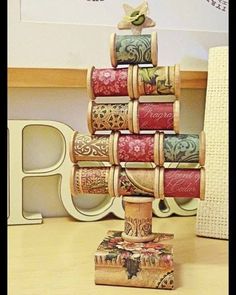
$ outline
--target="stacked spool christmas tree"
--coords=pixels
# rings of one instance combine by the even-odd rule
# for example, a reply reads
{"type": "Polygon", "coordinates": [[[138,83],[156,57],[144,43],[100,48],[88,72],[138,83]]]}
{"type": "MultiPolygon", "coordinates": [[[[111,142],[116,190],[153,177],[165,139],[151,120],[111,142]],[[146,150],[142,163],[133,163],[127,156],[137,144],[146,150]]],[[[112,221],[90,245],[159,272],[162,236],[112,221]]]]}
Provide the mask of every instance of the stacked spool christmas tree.
{"type": "Polygon", "coordinates": [[[204,199],[205,185],[204,168],[164,168],[164,163],[198,163],[203,167],[205,160],[205,136],[203,130],[199,135],[193,134],[179,134],[179,116],[180,72],[179,65],[171,66],[157,66],[157,34],[140,34],[143,28],[156,25],[147,15],[147,2],[134,9],[128,5],[124,5],[126,16],[118,25],[118,29],[132,29],[132,35],[120,35],[112,34],[110,41],[110,53],[112,68],[97,69],[93,67],[88,70],[87,81],[88,93],[91,99],[88,109],[88,126],[90,135],[74,132],[70,148],[70,157],[74,164],[71,176],[71,193],[75,198],[82,194],[108,194],[112,197],[122,197],[125,210],[125,218],[124,231],[109,231],[99,246],[95,254],[95,284],[117,285],[169,289],[174,287],[173,247],[170,242],[174,234],[152,233],[152,203],[155,198],[176,197],[197,198],[204,199]],[[121,96],[121,103],[96,103],[96,97],[121,96]],[[80,165],[80,161],[100,161],[111,165],[103,167],[85,167],[80,165]],[[127,168],[126,164],[131,162],[141,163],[152,163],[152,168],[127,168]],[[158,102],[140,102],[140,96],[154,95],[158,102]],[[172,95],[174,99],[170,102],[161,102],[162,95],[172,95]],[[122,102],[123,96],[131,98],[127,104],[122,102]]]}

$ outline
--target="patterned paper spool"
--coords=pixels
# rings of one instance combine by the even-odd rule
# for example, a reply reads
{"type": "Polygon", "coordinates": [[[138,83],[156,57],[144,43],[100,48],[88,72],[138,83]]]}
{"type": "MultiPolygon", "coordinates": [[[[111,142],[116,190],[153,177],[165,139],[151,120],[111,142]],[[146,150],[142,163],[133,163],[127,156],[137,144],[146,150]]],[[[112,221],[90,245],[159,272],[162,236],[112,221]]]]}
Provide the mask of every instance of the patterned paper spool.
{"type": "Polygon", "coordinates": [[[128,96],[133,99],[133,81],[132,83],[133,75],[133,66],[131,65],[127,68],[122,68],[116,69],[110,68],[96,69],[95,67],[91,67],[87,72],[87,89],[88,95],[93,101],[96,97],[117,96],[128,96]]]}
{"type": "Polygon", "coordinates": [[[159,95],[173,95],[178,99],[180,95],[180,69],[179,65],[172,66],[152,67],[138,67],[136,64],[133,69],[133,92],[136,99],[141,96],[154,95],[154,96],[159,95]]]}
{"type": "Polygon", "coordinates": [[[118,65],[139,64],[153,64],[155,67],[157,64],[157,33],[153,32],[152,34],[134,35],[117,35],[113,33],[110,38],[110,53],[111,63],[114,68],[118,65]]]}
{"type": "Polygon", "coordinates": [[[159,163],[161,166],[166,162],[190,163],[199,163],[202,167],[205,163],[205,133],[203,130],[199,135],[187,134],[168,134],[160,133],[160,138],[159,142],[160,144],[159,148],[160,154],[159,159],[159,163]]]}
{"type": "Polygon", "coordinates": [[[152,232],[152,203],[155,198],[145,197],[123,197],[124,204],[125,210],[125,220],[124,231],[122,234],[123,239],[129,242],[147,242],[152,240],[156,237],[152,232]]]}
{"type": "Polygon", "coordinates": [[[138,133],[142,130],[173,130],[177,133],[179,133],[179,114],[180,110],[179,101],[175,101],[174,103],[138,103],[138,101],[133,101],[133,127],[134,133],[138,133]]]}
{"type": "Polygon", "coordinates": [[[73,163],[77,163],[79,161],[94,161],[113,162],[113,156],[112,152],[113,148],[113,136],[101,135],[88,135],[82,134],[76,131],[73,134],[69,149],[70,151],[70,158],[73,163]]]}
{"type": "Polygon", "coordinates": [[[130,130],[132,133],[132,108],[133,106],[131,102],[127,103],[122,103],[104,104],[105,103],[96,104],[94,101],[90,101],[88,105],[88,110],[87,117],[88,127],[91,134],[93,134],[97,131],[110,130],[130,130]]]}
{"type": "Polygon", "coordinates": [[[111,134],[101,135],[86,135],[75,131],[73,134],[69,149],[71,161],[74,163],[81,161],[97,161],[108,162],[113,165],[119,165],[121,161],[122,163],[133,162],[139,163],[143,162],[150,163],[154,163],[159,166],[163,166],[165,162],[174,163],[198,163],[202,166],[204,166],[205,160],[205,133],[203,130],[199,135],[193,134],[165,134],[162,132],[157,132],[154,134],[122,134],[118,131],[112,131],[111,134]]]}
{"type": "Polygon", "coordinates": [[[154,196],[154,170],[152,167],[151,169],[147,168],[143,169],[139,168],[121,168],[118,173],[114,176],[114,183],[115,195],[120,196],[154,196]]]}
{"type": "Polygon", "coordinates": [[[70,181],[71,193],[73,197],[77,197],[80,194],[109,194],[109,182],[113,182],[113,178],[111,181],[108,177],[112,177],[109,167],[91,167],[87,168],[83,167],[73,166],[70,181]]]}
{"type": "Polygon", "coordinates": [[[199,169],[170,169],[161,167],[159,171],[159,196],[162,200],[166,197],[172,197],[179,198],[177,197],[186,198],[199,198],[204,201],[205,195],[205,170],[203,167],[199,169]]]}
{"type": "MultiPolygon", "coordinates": [[[[154,135],[138,134],[120,134],[120,132],[115,132],[114,135],[114,164],[118,165],[122,162],[153,162],[154,158],[154,135]]],[[[158,143],[155,148],[159,148],[158,143]]]]}

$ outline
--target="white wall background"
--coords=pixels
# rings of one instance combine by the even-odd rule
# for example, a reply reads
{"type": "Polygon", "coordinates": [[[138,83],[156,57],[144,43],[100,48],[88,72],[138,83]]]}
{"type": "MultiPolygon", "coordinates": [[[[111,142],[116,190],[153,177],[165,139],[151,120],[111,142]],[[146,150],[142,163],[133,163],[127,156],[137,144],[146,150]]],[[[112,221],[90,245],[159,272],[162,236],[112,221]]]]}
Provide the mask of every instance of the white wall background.
{"type": "MultiPolygon", "coordinates": [[[[115,26],[124,13],[121,7],[122,1],[105,0],[100,3],[93,3],[89,1],[41,0],[8,0],[8,15],[8,67],[36,67],[85,68],[91,65],[98,67],[110,67],[109,50],[109,34],[116,31],[115,26]],[[81,3],[89,9],[89,13],[84,13],[81,3]],[[107,10],[101,5],[112,5],[112,9],[107,10]],[[94,23],[95,19],[98,23],[94,23]]],[[[227,26],[227,13],[217,9],[205,0],[177,1],[165,0],[153,1],[149,0],[151,15],[158,24],[159,65],[172,65],[179,62],[182,70],[207,70],[208,48],[216,46],[228,45],[227,26]]],[[[85,89],[30,89],[10,88],[8,95],[9,103],[8,107],[9,119],[35,119],[56,120],[69,125],[74,129],[83,132],[87,132],[86,117],[88,99],[85,89]]],[[[24,205],[26,211],[41,212],[43,216],[58,216],[67,215],[57,196],[57,177],[51,177],[24,181],[24,205]]],[[[181,98],[181,132],[198,133],[203,127],[205,96],[205,90],[183,90],[181,98]]],[[[54,135],[55,145],[55,151],[50,148],[45,156],[44,164],[55,158],[58,152],[57,136],[47,131],[36,134],[42,137],[46,145],[51,145],[50,137],[54,135]]],[[[25,163],[29,166],[35,166],[34,150],[30,149],[25,163]]],[[[30,130],[25,136],[25,141],[30,144],[34,139],[35,134],[30,130]]],[[[103,200],[90,200],[82,206],[92,207],[103,200]]],[[[139,5],[140,1],[125,1],[139,5]]]]}

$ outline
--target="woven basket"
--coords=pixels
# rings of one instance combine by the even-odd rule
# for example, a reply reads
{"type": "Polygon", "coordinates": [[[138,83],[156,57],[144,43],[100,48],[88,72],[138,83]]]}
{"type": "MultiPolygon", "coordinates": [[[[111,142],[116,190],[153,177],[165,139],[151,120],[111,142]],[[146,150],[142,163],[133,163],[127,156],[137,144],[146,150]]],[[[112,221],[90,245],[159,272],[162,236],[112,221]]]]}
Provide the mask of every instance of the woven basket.
{"type": "Polygon", "coordinates": [[[196,231],[197,235],[222,239],[228,239],[228,47],[217,47],[209,49],[208,79],[206,99],[205,112],[204,128],[206,135],[206,162],[205,166],[206,170],[206,194],[205,201],[199,203],[197,214],[196,231]]]}

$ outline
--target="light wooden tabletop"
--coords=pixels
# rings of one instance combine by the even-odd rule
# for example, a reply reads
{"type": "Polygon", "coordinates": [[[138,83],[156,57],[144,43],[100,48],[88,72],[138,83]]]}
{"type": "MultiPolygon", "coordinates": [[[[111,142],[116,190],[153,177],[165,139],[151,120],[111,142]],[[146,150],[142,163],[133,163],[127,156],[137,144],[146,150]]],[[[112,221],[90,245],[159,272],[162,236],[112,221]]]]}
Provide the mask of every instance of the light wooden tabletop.
{"type": "Polygon", "coordinates": [[[8,226],[8,295],[73,295],[88,294],[103,295],[110,294],[114,295],[153,294],[162,293],[166,295],[183,295],[224,295],[228,294],[228,241],[199,237],[195,237],[195,227],[196,217],[187,217],[153,218],[153,232],[167,232],[175,234],[174,245],[175,277],[175,290],[164,290],[94,285],[94,252],[108,230],[123,230],[123,220],[108,218],[102,221],[90,222],[79,222],[69,217],[64,218],[46,218],[42,225],[8,226]]]}

